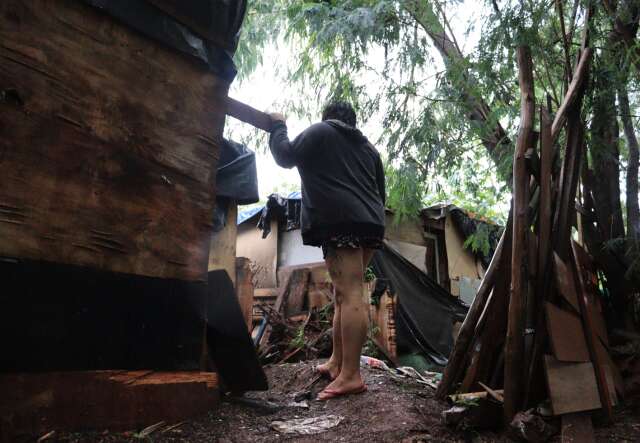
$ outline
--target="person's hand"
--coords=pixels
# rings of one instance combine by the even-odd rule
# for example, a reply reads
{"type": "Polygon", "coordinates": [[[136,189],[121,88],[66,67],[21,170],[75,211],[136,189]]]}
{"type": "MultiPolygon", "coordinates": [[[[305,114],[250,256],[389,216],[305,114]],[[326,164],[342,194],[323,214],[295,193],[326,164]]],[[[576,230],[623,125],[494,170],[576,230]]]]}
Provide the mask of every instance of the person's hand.
{"type": "Polygon", "coordinates": [[[271,118],[272,122],[280,121],[284,123],[286,123],[286,119],[283,114],[275,112],[271,112],[273,113],[269,113],[269,115],[271,118]]]}

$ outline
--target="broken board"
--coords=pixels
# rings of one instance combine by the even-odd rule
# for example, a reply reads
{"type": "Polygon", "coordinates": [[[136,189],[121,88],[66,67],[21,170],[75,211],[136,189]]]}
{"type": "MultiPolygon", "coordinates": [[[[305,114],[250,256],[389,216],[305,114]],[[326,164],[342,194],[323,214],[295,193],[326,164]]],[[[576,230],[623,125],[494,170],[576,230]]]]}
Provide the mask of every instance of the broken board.
{"type": "Polygon", "coordinates": [[[555,252],[554,254],[555,272],[553,273],[555,277],[558,290],[562,296],[576,312],[580,313],[580,309],[577,296],[577,291],[572,271],[555,252]]]}
{"type": "Polygon", "coordinates": [[[554,415],[560,415],[577,412],[599,409],[601,406],[594,370],[591,362],[569,363],[559,361],[552,356],[546,355],[544,361],[551,403],[554,415]]]}
{"type": "Polygon", "coordinates": [[[559,308],[552,304],[547,302],[545,306],[547,325],[549,333],[551,345],[555,358],[560,361],[567,362],[589,362],[590,358],[581,321],[579,317],[573,313],[559,308]]]}

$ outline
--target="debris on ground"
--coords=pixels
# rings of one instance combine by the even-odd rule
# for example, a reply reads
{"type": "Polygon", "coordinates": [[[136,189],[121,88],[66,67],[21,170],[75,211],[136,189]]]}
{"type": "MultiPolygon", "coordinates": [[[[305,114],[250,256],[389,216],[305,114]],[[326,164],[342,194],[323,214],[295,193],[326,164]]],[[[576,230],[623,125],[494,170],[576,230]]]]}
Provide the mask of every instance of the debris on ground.
{"type": "Polygon", "coordinates": [[[328,414],[316,417],[297,419],[293,419],[285,421],[275,421],[271,423],[271,427],[279,432],[286,434],[290,434],[309,435],[321,433],[338,425],[345,418],[342,416],[328,414]]]}
{"type": "MultiPolygon", "coordinates": [[[[313,369],[321,361],[310,361],[290,364],[270,365],[265,368],[269,380],[270,390],[263,392],[247,393],[242,397],[260,402],[267,402],[280,406],[270,412],[227,396],[217,409],[204,416],[183,422],[177,428],[173,425],[150,435],[154,442],[207,443],[212,441],[225,442],[273,442],[277,441],[300,442],[333,441],[358,442],[431,442],[441,443],[471,441],[475,443],[505,443],[514,441],[503,432],[472,429],[461,426],[446,427],[442,422],[441,413],[453,406],[435,398],[433,390],[408,377],[399,382],[388,372],[366,366],[361,369],[368,391],[362,394],[321,402],[312,400],[329,382],[316,376],[313,369]],[[319,417],[329,415],[345,417],[338,425],[312,436],[280,433],[271,427],[272,422],[319,417]],[[306,401],[310,408],[288,406],[292,401],[306,401]]],[[[640,407],[617,410],[614,427],[595,427],[596,442],[623,442],[640,441],[640,407]]],[[[139,442],[132,433],[101,432],[57,434],[55,440],[62,442],[139,442]]],[[[487,398],[487,392],[479,392],[477,396],[487,398]]],[[[466,400],[472,404],[480,400],[466,400]]]]}
{"type": "Polygon", "coordinates": [[[535,443],[542,443],[548,441],[551,437],[559,432],[558,428],[538,415],[535,414],[533,409],[516,414],[509,426],[508,433],[514,440],[535,443]]]}

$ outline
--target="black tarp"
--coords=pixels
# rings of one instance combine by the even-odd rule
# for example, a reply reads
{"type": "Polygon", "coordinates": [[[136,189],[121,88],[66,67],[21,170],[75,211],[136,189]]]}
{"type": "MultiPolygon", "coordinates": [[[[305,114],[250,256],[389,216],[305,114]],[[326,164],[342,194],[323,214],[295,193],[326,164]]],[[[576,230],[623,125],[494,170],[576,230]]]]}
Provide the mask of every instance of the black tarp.
{"type": "MultiPolygon", "coordinates": [[[[129,27],[148,37],[206,64],[214,73],[230,82],[236,76],[236,70],[232,60],[233,51],[220,47],[209,40],[202,37],[191,29],[146,0],[81,0],[84,2],[103,11],[129,27]]],[[[210,19],[208,26],[215,28],[224,25],[224,32],[229,34],[231,40],[236,39],[244,15],[246,4],[244,0],[190,0],[182,2],[173,2],[172,9],[177,9],[182,17],[190,17],[192,22],[197,23],[202,22],[204,10],[210,19]]]]}
{"type": "Polygon", "coordinates": [[[455,322],[463,320],[469,308],[444,289],[428,276],[385,243],[382,248],[374,255],[371,265],[377,278],[387,280],[390,286],[390,290],[398,299],[396,317],[396,340],[399,354],[419,352],[423,354],[436,365],[442,366],[446,365],[448,356],[453,346],[453,326],[455,322]]]}
{"type": "Polygon", "coordinates": [[[215,206],[213,228],[215,232],[224,229],[229,203],[232,200],[241,205],[253,204],[259,201],[259,191],[258,186],[255,153],[243,145],[229,140],[224,139],[222,143],[216,178],[216,208],[215,206]]]}

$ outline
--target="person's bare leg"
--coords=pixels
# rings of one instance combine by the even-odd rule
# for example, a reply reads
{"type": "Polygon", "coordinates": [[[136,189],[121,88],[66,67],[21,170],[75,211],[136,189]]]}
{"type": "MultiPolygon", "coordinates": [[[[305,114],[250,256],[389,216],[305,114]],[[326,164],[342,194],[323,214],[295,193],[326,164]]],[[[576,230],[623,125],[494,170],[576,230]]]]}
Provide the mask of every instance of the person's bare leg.
{"type": "Polygon", "coordinates": [[[324,389],[339,393],[351,391],[360,387],[364,384],[360,373],[360,355],[366,338],[367,328],[367,316],[362,297],[363,287],[363,256],[362,249],[341,248],[333,251],[327,256],[327,263],[334,286],[341,297],[340,317],[342,341],[342,362],[340,372],[337,378],[324,389]]]}
{"type": "Polygon", "coordinates": [[[332,334],[332,341],[333,343],[331,356],[327,362],[318,366],[317,371],[323,373],[328,373],[332,380],[336,378],[340,373],[342,358],[342,346],[341,321],[341,296],[334,286],[334,310],[332,334]]]}
{"type": "Polygon", "coordinates": [[[375,249],[363,249],[362,255],[363,267],[363,277],[367,269],[375,252],[375,249]]]}

